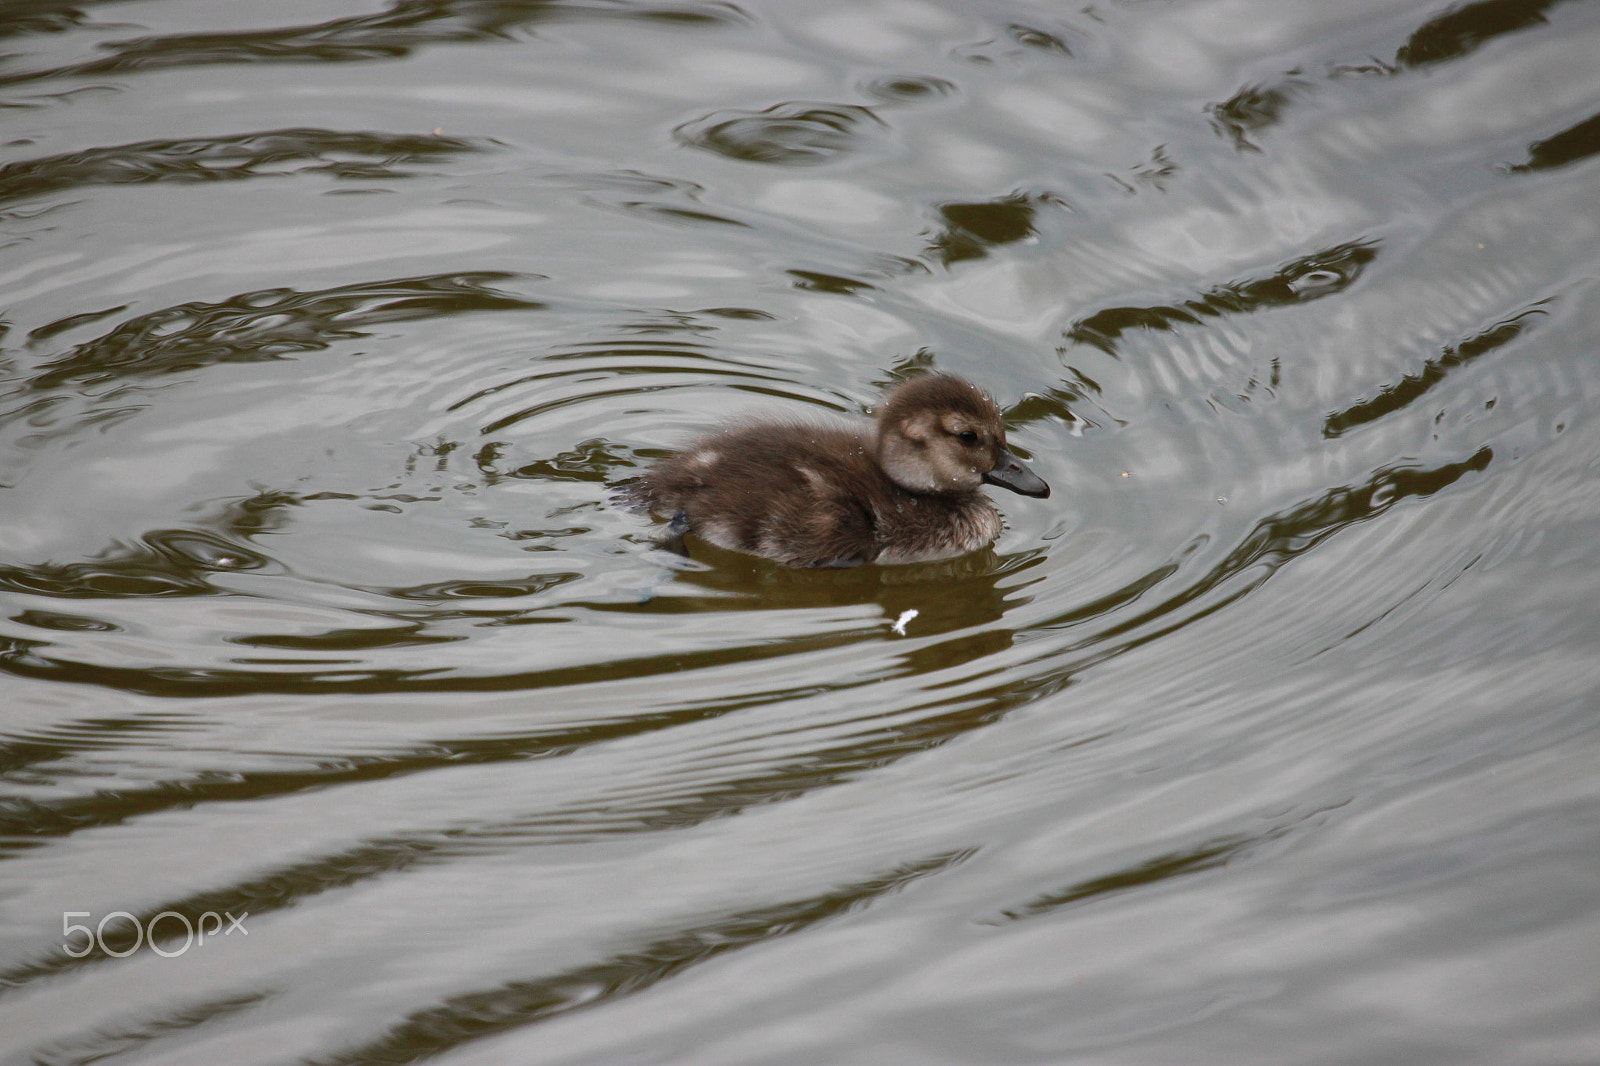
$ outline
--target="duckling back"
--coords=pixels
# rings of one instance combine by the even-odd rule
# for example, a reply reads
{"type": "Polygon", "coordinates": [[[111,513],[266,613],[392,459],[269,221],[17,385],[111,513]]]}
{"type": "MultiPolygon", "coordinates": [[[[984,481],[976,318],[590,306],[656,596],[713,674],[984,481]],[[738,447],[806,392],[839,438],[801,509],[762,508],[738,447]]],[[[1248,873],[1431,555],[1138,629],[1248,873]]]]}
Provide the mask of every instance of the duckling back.
{"type": "Polygon", "coordinates": [[[890,485],[875,461],[867,435],[848,427],[775,423],[748,423],[692,441],[683,451],[652,468],[632,489],[633,498],[664,518],[682,514],[690,533],[714,545],[801,567],[853,566],[872,561],[879,554],[871,499],[890,485]]]}

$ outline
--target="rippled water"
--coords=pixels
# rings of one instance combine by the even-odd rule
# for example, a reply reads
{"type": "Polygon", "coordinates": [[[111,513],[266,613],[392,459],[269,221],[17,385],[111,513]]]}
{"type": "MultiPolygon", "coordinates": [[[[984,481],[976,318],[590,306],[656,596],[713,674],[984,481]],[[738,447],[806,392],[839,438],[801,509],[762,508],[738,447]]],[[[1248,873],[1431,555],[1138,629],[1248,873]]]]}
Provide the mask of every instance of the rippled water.
{"type": "Polygon", "coordinates": [[[1025,0],[409,0],[267,4],[13,0],[0,18],[0,686],[0,1061],[7,1063],[1323,1063],[1580,1064],[1600,1058],[1600,96],[1600,7],[1571,0],[1029,3],[1025,0]],[[972,376],[1006,407],[1012,443],[1057,490],[1047,502],[1001,494],[1008,528],[993,550],[943,565],[799,573],[703,546],[681,565],[607,491],[696,430],[740,409],[861,415],[899,372],[925,365],[972,376]]]}

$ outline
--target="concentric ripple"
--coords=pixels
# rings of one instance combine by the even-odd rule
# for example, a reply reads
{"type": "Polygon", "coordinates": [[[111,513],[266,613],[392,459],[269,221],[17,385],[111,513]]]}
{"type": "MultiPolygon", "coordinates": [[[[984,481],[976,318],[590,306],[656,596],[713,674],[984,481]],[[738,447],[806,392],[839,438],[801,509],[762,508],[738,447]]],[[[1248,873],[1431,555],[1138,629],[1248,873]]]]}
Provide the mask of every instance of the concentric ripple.
{"type": "Polygon", "coordinates": [[[784,103],[759,112],[719,111],[677,128],[676,135],[685,144],[737,160],[783,166],[817,166],[859,150],[865,141],[885,126],[872,110],[859,105],[784,103]]]}

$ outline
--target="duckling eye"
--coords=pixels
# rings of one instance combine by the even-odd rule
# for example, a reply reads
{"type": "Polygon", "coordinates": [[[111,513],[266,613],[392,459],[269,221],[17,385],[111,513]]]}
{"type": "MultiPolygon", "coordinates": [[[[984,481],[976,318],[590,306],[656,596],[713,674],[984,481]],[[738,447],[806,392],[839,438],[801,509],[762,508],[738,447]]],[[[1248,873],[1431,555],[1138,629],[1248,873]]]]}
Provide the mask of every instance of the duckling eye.
{"type": "Polygon", "coordinates": [[[957,435],[958,439],[965,445],[972,445],[978,443],[978,436],[973,430],[964,430],[957,435]]]}

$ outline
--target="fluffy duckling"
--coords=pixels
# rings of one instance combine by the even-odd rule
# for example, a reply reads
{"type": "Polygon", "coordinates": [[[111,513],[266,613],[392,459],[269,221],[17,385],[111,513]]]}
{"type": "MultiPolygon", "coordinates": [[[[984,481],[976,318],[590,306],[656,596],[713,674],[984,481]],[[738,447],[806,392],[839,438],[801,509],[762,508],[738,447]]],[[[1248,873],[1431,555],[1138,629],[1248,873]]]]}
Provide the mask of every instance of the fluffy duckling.
{"type": "Polygon", "coordinates": [[[637,504],[673,521],[670,534],[690,533],[714,545],[797,567],[846,567],[869,563],[898,564],[948,559],[989,544],[1000,532],[1000,516],[980,486],[991,483],[1031,497],[1048,497],[1050,487],[1008,451],[1000,411],[988,395],[962,378],[934,373],[905,381],[889,394],[877,414],[876,428],[746,419],[690,442],[680,453],[659,463],[624,492],[637,504]]]}

